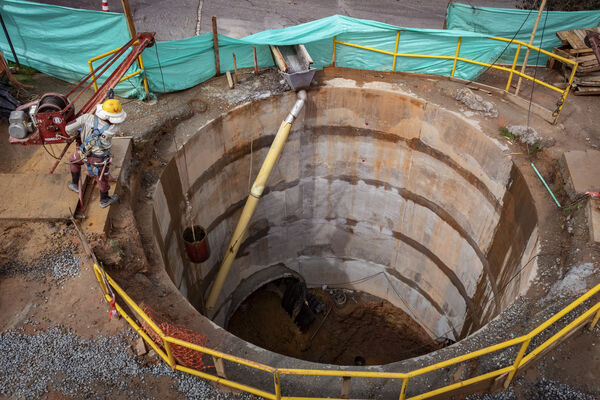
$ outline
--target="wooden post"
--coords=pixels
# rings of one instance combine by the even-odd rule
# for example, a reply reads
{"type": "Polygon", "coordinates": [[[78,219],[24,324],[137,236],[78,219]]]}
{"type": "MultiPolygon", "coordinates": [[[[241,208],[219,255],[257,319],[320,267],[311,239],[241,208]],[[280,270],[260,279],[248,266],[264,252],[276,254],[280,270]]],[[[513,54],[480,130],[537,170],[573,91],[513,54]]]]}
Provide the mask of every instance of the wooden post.
{"type": "Polygon", "coordinates": [[[226,76],[229,88],[232,89],[234,88],[234,84],[230,71],[226,71],[226,76]]]}
{"type": "Polygon", "coordinates": [[[258,70],[257,57],[256,48],[257,47],[253,46],[253,50],[254,64],[254,74],[257,75],[258,75],[258,70]]]}
{"type": "MultiPolygon", "coordinates": [[[[532,32],[532,34],[530,38],[529,45],[532,45],[536,32],[542,12],[544,9],[546,4],[546,0],[542,0],[532,32]]],[[[524,74],[528,60],[530,52],[530,48],[528,46],[526,53],[523,64],[521,69],[521,73],[524,74]]],[[[517,97],[520,90],[522,80],[522,76],[519,76],[519,78],[516,89],[515,94],[517,97]]],[[[536,84],[533,81],[532,84],[536,84]]]]}
{"type": "Polygon", "coordinates": [[[342,381],[341,396],[342,399],[346,399],[348,398],[350,393],[350,389],[351,377],[342,377],[342,381]]]}
{"type": "MultiPolygon", "coordinates": [[[[121,0],[124,14],[125,15],[128,28],[130,36],[133,39],[137,34],[133,19],[131,10],[129,0],[121,0]]],[[[149,90],[147,81],[147,77],[144,70],[144,88],[146,92],[146,99],[149,99],[149,90]]],[[[137,60],[137,64],[139,69],[143,69],[143,63],[141,53],[137,60]]]]}
{"type": "Polygon", "coordinates": [[[234,79],[236,84],[238,84],[239,83],[237,70],[237,66],[235,53],[232,53],[233,58],[234,72],[234,79]]]}
{"type": "Polygon", "coordinates": [[[137,33],[136,32],[129,3],[129,0],[121,0],[124,13],[131,38],[135,37],[137,33]]]}
{"type": "Polygon", "coordinates": [[[215,58],[216,76],[219,76],[221,74],[220,69],[220,65],[219,50],[218,43],[217,22],[217,18],[214,14],[212,17],[213,43],[215,58]]]}
{"type": "Polygon", "coordinates": [[[218,357],[212,356],[216,371],[218,376],[222,378],[226,378],[226,376],[224,366],[223,359],[218,357]]]}

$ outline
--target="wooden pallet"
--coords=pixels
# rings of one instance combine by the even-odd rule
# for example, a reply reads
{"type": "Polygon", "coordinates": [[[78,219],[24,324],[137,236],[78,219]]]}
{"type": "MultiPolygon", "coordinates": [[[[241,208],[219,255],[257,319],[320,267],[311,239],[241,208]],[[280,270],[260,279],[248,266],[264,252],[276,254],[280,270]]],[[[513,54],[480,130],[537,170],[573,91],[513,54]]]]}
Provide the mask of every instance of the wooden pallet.
{"type": "Polygon", "coordinates": [[[563,45],[567,45],[571,47],[574,51],[588,49],[591,53],[591,49],[585,45],[584,39],[587,34],[586,30],[587,31],[594,31],[600,34],[600,27],[591,27],[582,29],[570,30],[558,31],[556,34],[559,39],[563,42],[563,45]]]}
{"type": "Polygon", "coordinates": [[[573,81],[573,94],[578,95],[596,95],[600,94],[600,72],[595,72],[587,74],[580,76],[576,76],[573,81]]]}

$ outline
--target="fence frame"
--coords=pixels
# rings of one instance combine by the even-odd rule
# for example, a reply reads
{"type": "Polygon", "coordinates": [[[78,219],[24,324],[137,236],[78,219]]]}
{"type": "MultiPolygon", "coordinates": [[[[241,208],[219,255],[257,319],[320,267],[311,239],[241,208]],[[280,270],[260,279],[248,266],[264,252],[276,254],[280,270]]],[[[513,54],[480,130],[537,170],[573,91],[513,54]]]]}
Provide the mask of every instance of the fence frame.
{"type": "MultiPolygon", "coordinates": [[[[139,69],[121,78],[118,83],[120,83],[131,78],[140,74],[143,74],[143,84],[146,95],[148,96],[149,92],[149,87],[147,79],[147,75],[145,69],[141,53],[138,58],[139,69]]],[[[98,87],[95,75],[95,71],[93,67],[93,62],[109,56],[119,51],[122,48],[120,47],[89,59],[88,64],[93,84],[94,90],[96,92],[98,91],[98,87]]],[[[140,42],[136,41],[131,45],[135,45],[140,42]]]]}
{"type": "Polygon", "coordinates": [[[332,65],[335,66],[336,58],[336,49],[337,45],[341,45],[393,56],[392,71],[396,72],[397,57],[427,58],[453,60],[450,76],[454,76],[458,61],[482,66],[507,72],[509,72],[509,77],[504,91],[510,94],[510,84],[514,74],[532,81],[534,84],[538,84],[561,94],[561,96],[557,103],[557,108],[551,113],[554,118],[552,124],[556,123],[571,87],[578,66],[577,62],[573,61],[524,42],[518,40],[492,36],[486,38],[508,43],[507,47],[513,44],[518,45],[512,65],[510,68],[499,65],[473,60],[459,56],[462,38],[459,35],[454,56],[408,53],[398,53],[399,38],[401,30],[397,30],[396,37],[395,49],[393,52],[343,41],[337,40],[337,36],[333,36],[332,65]],[[572,66],[572,70],[566,88],[562,89],[558,87],[540,80],[516,69],[517,62],[520,50],[523,45],[531,50],[544,54],[550,57],[572,66]]]}

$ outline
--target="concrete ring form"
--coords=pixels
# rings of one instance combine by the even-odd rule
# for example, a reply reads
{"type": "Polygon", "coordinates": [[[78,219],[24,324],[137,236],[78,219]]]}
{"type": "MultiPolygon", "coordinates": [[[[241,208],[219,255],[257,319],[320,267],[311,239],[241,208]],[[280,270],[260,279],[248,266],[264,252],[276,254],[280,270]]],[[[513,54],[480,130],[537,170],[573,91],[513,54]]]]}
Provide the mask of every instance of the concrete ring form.
{"type": "MultiPolygon", "coordinates": [[[[536,261],[530,262],[539,244],[535,203],[521,173],[498,143],[465,117],[383,83],[356,84],[352,79],[335,78],[308,92],[307,104],[295,124],[255,214],[211,319],[195,311],[196,322],[215,349],[275,367],[328,369],[333,367],[291,358],[259,348],[232,335],[222,328],[237,306],[258,287],[276,279],[294,275],[311,286],[327,285],[359,290],[387,300],[413,317],[433,338],[444,337],[461,342],[489,322],[527,290],[537,268],[536,261]]],[[[201,127],[165,167],[153,197],[153,236],[169,279],[194,308],[203,310],[203,300],[218,269],[249,190],[249,178],[254,178],[281,122],[296,100],[295,92],[290,92],[243,104],[201,127]],[[195,265],[186,258],[181,233],[190,219],[186,200],[191,205],[193,222],[206,227],[211,253],[208,261],[195,265]]],[[[285,393],[339,397],[338,378],[287,376],[282,383],[285,393]]],[[[228,377],[272,392],[272,375],[228,365],[228,377]]],[[[368,380],[352,395],[398,396],[400,382],[368,380]]],[[[361,367],[371,371],[406,371],[425,364],[428,355],[381,366],[361,367]]]]}

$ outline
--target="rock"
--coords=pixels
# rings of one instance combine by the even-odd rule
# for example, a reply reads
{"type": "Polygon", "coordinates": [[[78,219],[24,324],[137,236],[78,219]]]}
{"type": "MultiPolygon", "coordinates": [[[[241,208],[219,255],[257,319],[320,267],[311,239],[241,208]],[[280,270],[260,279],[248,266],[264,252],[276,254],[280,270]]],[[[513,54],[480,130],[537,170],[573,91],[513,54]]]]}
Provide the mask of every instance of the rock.
{"type": "Polygon", "coordinates": [[[145,344],[144,340],[140,337],[135,341],[134,348],[135,353],[139,356],[141,356],[147,353],[146,345],[145,344]]]}
{"type": "Polygon", "coordinates": [[[478,112],[482,115],[489,117],[495,118],[498,116],[498,112],[494,103],[483,99],[481,96],[477,95],[467,88],[464,88],[457,91],[456,100],[466,105],[470,109],[478,112]]]}

